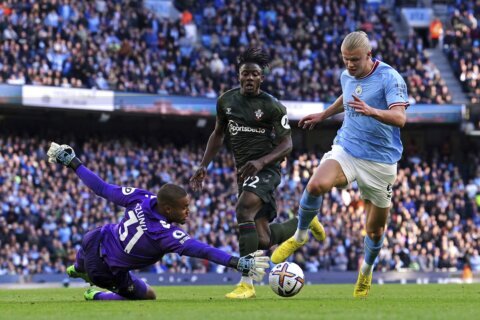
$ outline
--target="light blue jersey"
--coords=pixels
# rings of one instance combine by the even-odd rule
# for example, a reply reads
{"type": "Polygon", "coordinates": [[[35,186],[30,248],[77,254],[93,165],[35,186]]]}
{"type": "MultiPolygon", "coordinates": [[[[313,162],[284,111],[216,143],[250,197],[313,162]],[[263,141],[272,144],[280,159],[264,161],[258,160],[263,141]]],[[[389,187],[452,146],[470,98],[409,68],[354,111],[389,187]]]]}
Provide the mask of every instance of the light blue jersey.
{"type": "Polygon", "coordinates": [[[348,105],[348,101],[353,101],[354,94],[370,106],[379,109],[386,110],[395,106],[402,106],[407,108],[409,104],[406,84],[400,74],[390,66],[374,59],[374,65],[371,71],[365,76],[358,79],[349,75],[347,69],[341,74],[341,82],[345,115],[343,124],[337,133],[334,143],[343,147],[348,153],[357,158],[383,163],[392,164],[396,163],[401,157],[403,149],[399,128],[381,122],[370,116],[364,116],[348,105]]]}

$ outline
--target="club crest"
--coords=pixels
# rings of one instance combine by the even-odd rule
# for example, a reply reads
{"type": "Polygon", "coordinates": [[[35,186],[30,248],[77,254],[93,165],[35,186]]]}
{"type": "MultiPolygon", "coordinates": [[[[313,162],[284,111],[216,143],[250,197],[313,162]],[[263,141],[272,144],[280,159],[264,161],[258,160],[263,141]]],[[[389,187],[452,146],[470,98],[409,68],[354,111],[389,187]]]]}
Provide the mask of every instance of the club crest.
{"type": "Polygon", "coordinates": [[[260,120],[264,113],[263,113],[261,109],[259,109],[255,111],[255,116],[257,120],[260,120]]]}
{"type": "Polygon", "coordinates": [[[360,96],[362,94],[363,90],[361,86],[359,85],[357,85],[355,89],[355,91],[356,95],[360,96]]]}
{"type": "Polygon", "coordinates": [[[232,108],[228,107],[226,109],[226,114],[231,114],[231,109],[232,108]]]}

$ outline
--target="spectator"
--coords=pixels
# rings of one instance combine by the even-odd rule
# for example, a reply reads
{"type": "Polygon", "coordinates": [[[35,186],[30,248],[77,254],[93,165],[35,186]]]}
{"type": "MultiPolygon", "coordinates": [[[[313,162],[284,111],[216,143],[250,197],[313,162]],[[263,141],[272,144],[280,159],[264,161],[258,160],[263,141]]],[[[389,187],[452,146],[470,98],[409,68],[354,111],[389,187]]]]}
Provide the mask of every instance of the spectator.
{"type": "Polygon", "coordinates": [[[480,258],[479,251],[480,250],[476,249],[472,251],[474,252],[473,253],[469,260],[472,271],[480,271],[480,258]]]}
{"type": "Polygon", "coordinates": [[[436,48],[438,45],[440,39],[441,39],[443,32],[443,27],[442,23],[439,18],[434,18],[431,22],[429,28],[430,33],[431,47],[436,48]]]}
{"type": "Polygon", "coordinates": [[[186,25],[191,23],[193,21],[193,17],[190,11],[186,10],[184,10],[181,15],[181,21],[182,25],[186,25]]]}

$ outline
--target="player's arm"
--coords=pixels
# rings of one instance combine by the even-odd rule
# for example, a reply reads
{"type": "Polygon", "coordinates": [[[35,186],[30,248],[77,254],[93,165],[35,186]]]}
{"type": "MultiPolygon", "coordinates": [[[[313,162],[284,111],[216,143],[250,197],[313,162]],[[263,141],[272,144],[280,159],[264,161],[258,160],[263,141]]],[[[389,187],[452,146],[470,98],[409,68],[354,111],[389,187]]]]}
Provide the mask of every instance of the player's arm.
{"type": "Polygon", "coordinates": [[[184,241],[182,246],[176,252],[182,255],[205,259],[224,266],[235,269],[241,272],[249,272],[249,274],[254,280],[259,281],[263,278],[265,271],[264,269],[269,267],[269,259],[267,256],[263,256],[263,251],[258,251],[243,257],[239,257],[233,256],[223,251],[191,238],[189,238],[184,241]]]}
{"type": "Polygon", "coordinates": [[[344,112],[343,95],[340,95],[329,107],[323,111],[319,113],[311,114],[306,116],[300,120],[298,126],[304,129],[309,128],[311,131],[315,126],[316,124],[325,120],[332,116],[344,112]]]}
{"type": "Polygon", "coordinates": [[[388,124],[398,127],[403,128],[405,125],[407,120],[406,109],[405,105],[391,106],[389,110],[382,110],[376,109],[377,111],[373,117],[382,122],[388,124]]]}
{"type": "Polygon", "coordinates": [[[52,142],[48,152],[47,150],[48,161],[52,163],[59,163],[74,170],[77,175],[87,187],[93,191],[97,195],[111,201],[121,206],[125,206],[127,202],[126,195],[116,190],[124,190],[119,186],[107,183],[94,173],[84,166],[80,159],[75,154],[73,148],[67,145],[59,145],[54,142],[52,142]]]}
{"type": "Polygon", "coordinates": [[[406,113],[404,104],[393,105],[390,109],[386,110],[378,109],[367,104],[362,100],[356,96],[352,95],[352,100],[347,103],[356,110],[355,111],[366,116],[370,116],[383,123],[397,127],[401,128],[405,125],[406,121],[406,113]]]}
{"type": "Polygon", "coordinates": [[[200,190],[202,187],[204,177],[205,178],[207,171],[207,167],[223,145],[224,137],[225,137],[226,121],[220,111],[219,106],[217,102],[217,112],[216,123],[215,128],[211,134],[208,140],[205,152],[202,159],[198,169],[194,173],[190,180],[191,185],[194,190],[200,190]]]}
{"type": "Polygon", "coordinates": [[[397,127],[403,128],[406,122],[406,108],[404,104],[400,104],[391,106],[388,110],[383,110],[375,108],[368,106],[365,102],[354,96],[355,101],[348,103],[358,112],[370,116],[383,123],[397,127]]]}
{"type": "Polygon", "coordinates": [[[292,149],[292,142],[291,135],[289,134],[278,138],[278,144],[271,152],[264,156],[258,159],[249,161],[238,170],[238,173],[243,180],[247,179],[248,177],[255,176],[256,173],[266,166],[282,159],[290,153],[292,149]]]}
{"type": "Polygon", "coordinates": [[[276,141],[278,141],[278,145],[268,154],[259,159],[262,163],[265,166],[269,164],[275,163],[275,162],[284,158],[289,154],[291,153],[293,147],[292,143],[292,139],[290,134],[282,136],[276,141]]]}
{"type": "Polygon", "coordinates": [[[328,118],[332,116],[343,112],[344,110],[343,95],[341,95],[328,107],[322,113],[321,111],[322,116],[322,120],[328,119],[328,118]]]}
{"type": "Polygon", "coordinates": [[[352,94],[352,99],[347,103],[351,106],[359,113],[370,116],[383,123],[397,127],[403,128],[407,120],[406,109],[409,105],[408,99],[407,88],[403,78],[395,71],[382,74],[382,78],[384,85],[384,92],[388,106],[388,109],[380,109],[370,106],[358,97],[352,94]]]}
{"type": "Polygon", "coordinates": [[[209,137],[204,155],[200,164],[201,167],[207,167],[213,159],[220,149],[222,147],[225,135],[226,124],[224,120],[217,115],[215,128],[209,137]]]}

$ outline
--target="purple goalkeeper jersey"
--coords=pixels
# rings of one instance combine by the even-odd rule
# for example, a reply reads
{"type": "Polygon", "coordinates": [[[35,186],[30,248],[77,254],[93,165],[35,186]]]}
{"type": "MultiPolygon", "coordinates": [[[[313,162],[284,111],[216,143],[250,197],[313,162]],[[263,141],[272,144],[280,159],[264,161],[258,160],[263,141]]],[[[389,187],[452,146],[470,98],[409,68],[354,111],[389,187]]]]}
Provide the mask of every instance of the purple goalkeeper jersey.
{"type": "Polygon", "coordinates": [[[172,224],[160,213],[156,211],[157,199],[155,195],[145,190],[108,184],[84,166],[82,165],[77,168],[76,173],[84,183],[98,195],[120,206],[125,207],[125,216],[118,224],[108,224],[102,227],[101,253],[105,261],[111,268],[127,270],[140,269],[159,261],[165,253],[174,253],[194,257],[203,258],[222,265],[227,266],[232,256],[220,250],[192,238],[182,229],[172,224]]]}

